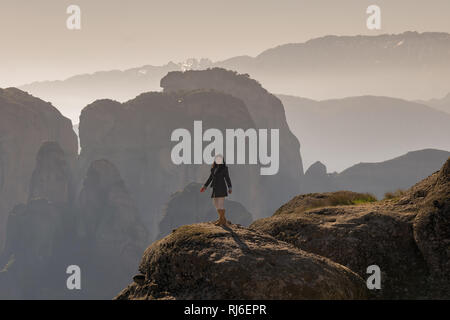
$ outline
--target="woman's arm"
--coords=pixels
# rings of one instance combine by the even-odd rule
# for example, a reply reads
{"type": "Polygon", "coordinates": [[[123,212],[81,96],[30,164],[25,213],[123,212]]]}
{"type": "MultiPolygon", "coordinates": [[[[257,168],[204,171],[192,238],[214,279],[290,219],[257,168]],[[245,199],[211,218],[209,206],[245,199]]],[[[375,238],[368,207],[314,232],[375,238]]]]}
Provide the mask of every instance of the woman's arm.
{"type": "Polygon", "coordinates": [[[225,177],[226,183],[228,187],[229,191],[230,190],[232,189],[232,185],[228,170],[228,168],[226,168],[225,173],[225,177]]]}
{"type": "Polygon", "coordinates": [[[203,186],[205,188],[207,188],[211,182],[213,178],[213,174],[211,173],[209,177],[203,186]]]}

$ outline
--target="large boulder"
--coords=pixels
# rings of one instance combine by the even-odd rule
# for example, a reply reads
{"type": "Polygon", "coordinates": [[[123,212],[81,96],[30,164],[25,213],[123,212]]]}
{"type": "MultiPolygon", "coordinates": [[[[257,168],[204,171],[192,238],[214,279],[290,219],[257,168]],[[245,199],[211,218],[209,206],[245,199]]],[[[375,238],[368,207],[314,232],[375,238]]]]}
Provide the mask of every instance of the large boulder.
{"type": "Polygon", "coordinates": [[[317,194],[299,196],[280,208],[273,217],[256,220],[249,228],[268,233],[276,238],[290,243],[303,250],[321,255],[346,266],[363,277],[367,277],[367,267],[378,264],[382,273],[382,289],[374,292],[373,297],[390,298],[450,298],[449,273],[450,214],[448,201],[450,190],[450,158],[441,170],[422,181],[397,198],[377,202],[361,201],[345,203],[341,201],[336,203],[324,202],[320,205],[305,206],[312,196],[317,198],[317,194]]]}
{"type": "Polygon", "coordinates": [[[450,219],[450,158],[439,171],[412,188],[409,199],[412,202],[418,202],[418,213],[414,221],[414,238],[426,262],[435,281],[435,285],[440,286],[447,297],[450,297],[450,219]]]}
{"type": "Polygon", "coordinates": [[[57,141],[67,158],[69,167],[73,170],[78,152],[78,140],[72,128],[71,121],[66,118],[51,104],[34,97],[16,88],[9,88],[0,90],[0,252],[3,247],[6,235],[6,222],[8,215],[15,205],[19,203],[24,203],[28,200],[31,175],[35,167],[36,154],[44,141],[57,141]]]}
{"type": "Polygon", "coordinates": [[[224,228],[216,226],[210,222],[180,227],[168,236],[152,244],[145,252],[139,268],[143,276],[121,292],[115,299],[363,299],[366,295],[366,288],[361,278],[348,269],[327,259],[298,249],[291,245],[277,240],[270,236],[236,225],[224,228]]]}
{"type": "MultiPolygon", "coordinates": [[[[212,202],[209,192],[202,194],[199,191],[203,184],[194,182],[187,185],[184,189],[173,194],[170,198],[164,209],[163,216],[159,228],[160,232],[158,238],[159,239],[167,235],[174,229],[184,225],[208,221],[217,220],[218,214],[212,202]]],[[[251,213],[247,211],[245,207],[236,201],[225,199],[226,219],[234,223],[247,226],[253,221],[251,213]]]]}

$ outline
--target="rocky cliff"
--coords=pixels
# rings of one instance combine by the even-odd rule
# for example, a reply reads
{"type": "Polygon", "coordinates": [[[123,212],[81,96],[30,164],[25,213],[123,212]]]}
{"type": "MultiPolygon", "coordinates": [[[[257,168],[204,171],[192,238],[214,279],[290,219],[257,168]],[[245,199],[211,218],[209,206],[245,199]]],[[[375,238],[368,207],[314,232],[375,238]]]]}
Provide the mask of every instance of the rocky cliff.
{"type": "Polygon", "coordinates": [[[176,92],[182,90],[212,89],[227,93],[243,101],[247,107],[256,127],[263,129],[280,129],[279,172],[275,175],[263,177],[264,189],[260,191],[263,195],[262,200],[254,201],[250,204],[246,202],[242,202],[257,217],[263,217],[268,215],[272,212],[281,204],[288,200],[294,195],[298,193],[303,173],[303,168],[299,142],[290,130],[286,121],[285,110],[280,100],[265,89],[257,81],[252,79],[247,75],[219,68],[215,68],[202,71],[193,70],[185,72],[171,72],[161,80],[161,86],[165,92],[176,92]]]}
{"type": "MultiPolygon", "coordinates": [[[[157,235],[162,209],[172,193],[183,188],[191,181],[205,182],[210,172],[210,166],[190,164],[176,165],[172,162],[171,151],[178,141],[171,141],[172,132],[176,129],[182,128],[189,131],[193,139],[193,121],[202,120],[203,132],[210,128],[215,128],[224,133],[226,128],[239,128],[246,129],[256,127],[244,102],[228,94],[210,90],[198,90],[194,91],[173,93],[145,93],[123,104],[109,100],[99,100],[83,109],[80,119],[80,137],[81,145],[80,164],[82,172],[86,172],[91,162],[103,158],[115,164],[121,174],[130,193],[136,200],[141,218],[149,229],[153,240],[157,235]]],[[[234,187],[233,198],[251,210],[255,205],[262,206],[264,202],[264,190],[268,185],[262,182],[258,165],[231,165],[230,174],[234,187]]]]}
{"type": "Polygon", "coordinates": [[[0,289],[0,296],[11,299],[61,298],[65,296],[62,289],[65,282],[65,271],[70,262],[71,255],[75,240],[73,236],[73,210],[71,201],[72,197],[69,191],[72,184],[72,177],[67,158],[62,149],[56,142],[45,142],[39,150],[36,160],[36,165],[32,175],[28,200],[25,204],[17,204],[9,215],[7,221],[5,250],[0,254],[0,269],[4,269],[0,274],[0,282],[3,282],[0,289]]]}
{"type": "Polygon", "coordinates": [[[72,203],[74,191],[74,178],[68,162],[73,159],[68,158],[57,142],[51,141],[44,143],[39,150],[36,159],[36,166],[31,177],[29,196],[29,200],[42,198],[48,200],[53,203],[60,204],[67,204],[72,203]]]}
{"type": "Polygon", "coordinates": [[[137,208],[124,183],[116,167],[107,160],[97,160],[92,163],[87,172],[77,203],[76,230],[76,239],[78,239],[78,249],[81,255],[79,261],[85,272],[84,282],[85,286],[84,290],[88,291],[91,296],[109,298],[116,289],[122,287],[137,268],[136,259],[141,256],[149,240],[147,230],[140,220],[137,208]]]}
{"type": "Polygon", "coordinates": [[[0,297],[11,299],[43,299],[110,298],[127,283],[129,278],[137,268],[137,260],[142,254],[148,242],[147,231],[139,220],[136,207],[115,167],[107,161],[99,160],[92,163],[84,180],[83,187],[77,200],[74,192],[71,173],[66,155],[56,142],[45,142],[39,150],[29,189],[29,200],[24,204],[16,205],[9,215],[5,250],[0,255],[0,297]],[[69,265],[78,265],[82,270],[82,290],[68,290],[65,285],[68,277],[66,270],[69,265]]]}
{"type": "Polygon", "coordinates": [[[378,265],[382,272],[382,289],[372,294],[376,297],[389,298],[450,298],[449,277],[450,209],[450,158],[440,170],[412,187],[402,197],[376,202],[361,201],[358,205],[332,205],[328,202],[318,206],[307,207],[303,205],[310,195],[296,197],[279,209],[274,216],[256,221],[249,228],[265,232],[280,240],[288,242],[303,250],[329,258],[348,267],[363,277],[366,277],[366,268],[371,265],[378,265]]]}
{"type": "Polygon", "coordinates": [[[59,111],[49,103],[43,101],[15,88],[0,89],[0,252],[4,245],[6,230],[6,220],[9,213],[16,204],[26,202],[29,194],[30,179],[35,166],[36,156],[41,145],[46,141],[56,141],[60,145],[68,160],[68,167],[73,169],[78,150],[78,143],[70,121],[61,115],[59,111]]]}
{"type": "Polygon", "coordinates": [[[305,252],[265,234],[234,225],[224,228],[216,226],[210,222],[180,227],[166,237],[152,244],[145,252],[140,265],[141,278],[119,293],[116,299],[362,299],[366,297],[365,285],[361,278],[347,268],[322,257],[305,252]]]}
{"type": "MultiPolygon", "coordinates": [[[[213,205],[209,190],[205,194],[199,193],[202,183],[189,183],[184,189],[173,194],[166,205],[163,212],[163,217],[159,226],[159,234],[157,238],[159,239],[167,235],[174,229],[184,225],[208,221],[214,221],[218,219],[217,211],[213,205]]],[[[227,199],[225,200],[226,216],[227,220],[240,225],[248,226],[253,220],[251,213],[240,203],[227,199]]]]}

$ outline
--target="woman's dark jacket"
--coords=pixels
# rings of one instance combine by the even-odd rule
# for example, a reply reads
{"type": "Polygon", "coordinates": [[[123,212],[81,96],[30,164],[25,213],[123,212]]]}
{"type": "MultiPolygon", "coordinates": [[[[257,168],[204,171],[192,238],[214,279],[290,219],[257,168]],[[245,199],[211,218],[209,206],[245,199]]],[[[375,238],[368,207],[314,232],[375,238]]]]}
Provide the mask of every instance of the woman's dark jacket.
{"type": "Polygon", "coordinates": [[[212,198],[220,197],[224,197],[228,196],[228,190],[232,188],[232,186],[227,166],[223,164],[217,165],[213,168],[211,168],[211,173],[207,181],[205,182],[204,187],[207,188],[211,182],[213,190],[211,197],[212,198]]]}

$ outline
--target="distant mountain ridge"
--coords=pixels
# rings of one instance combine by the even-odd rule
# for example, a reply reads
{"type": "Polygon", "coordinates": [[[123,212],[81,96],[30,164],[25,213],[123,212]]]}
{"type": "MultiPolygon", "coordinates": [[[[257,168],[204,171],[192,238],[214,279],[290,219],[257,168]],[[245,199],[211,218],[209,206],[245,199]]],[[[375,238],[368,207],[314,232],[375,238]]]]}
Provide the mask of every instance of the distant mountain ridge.
{"type": "Polygon", "coordinates": [[[287,44],[266,50],[256,57],[240,56],[216,62],[205,59],[198,60],[192,59],[178,64],[171,62],[163,66],[146,66],[124,70],[103,71],[88,75],[75,76],[62,81],[35,82],[21,86],[20,88],[53,103],[61,108],[62,112],[71,119],[75,120],[84,106],[100,98],[110,98],[123,102],[133,98],[143,92],[160,90],[159,80],[169,72],[220,67],[248,74],[263,84],[269,91],[321,99],[369,94],[399,97],[412,100],[441,96],[450,91],[447,79],[450,75],[450,34],[434,32],[417,33],[408,31],[400,34],[387,34],[375,36],[327,36],[310,40],[303,43],[287,44]]]}
{"type": "Polygon", "coordinates": [[[423,104],[394,98],[377,96],[361,96],[319,101],[291,96],[278,95],[284,105],[288,124],[301,143],[302,158],[305,165],[305,169],[316,161],[320,161],[326,165],[330,171],[341,171],[358,162],[375,162],[393,158],[411,151],[431,148],[450,151],[450,114],[432,108],[423,104]]]}
{"type": "Polygon", "coordinates": [[[386,193],[406,189],[438,170],[450,156],[450,152],[441,150],[429,149],[425,149],[410,152],[398,157],[381,162],[363,163],[356,164],[346,169],[339,173],[327,173],[326,167],[319,161],[310,166],[305,173],[304,182],[300,193],[328,192],[342,190],[348,190],[356,192],[368,192],[374,194],[378,199],[382,199],[386,193]]]}
{"type": "MultiPolygon", "coordinates": [[[[234,64],[238,60],[249,63],[251,60],[258,61],[262,61],[265,59],[272,59],[280,66],[285,65],[291,61],[278,59],[282,56],[289,58],[293,55],[305,54],[309,51],[320,55],[311,56],[317,62],[327,58],[335,62],[337,66],[343,66],[340,60],[345,58],[345,64],[353,64],[357,62],[352,59],[362,57],[357,51],[352,51],[354,57],[344,56],[343,53],[348,54],[348,48],[353,49],[363,48],[365,54],[375,59],[368,61],[362,61],[363,64],[372,63],[377,65],[393,63],[398,64],[397,58],[401,56],[401,52],[397,51],[395,55],[387,56],[378,56],[379,50],[417,49],[421,49],[422,41],[426,41],[427,45],[440,46],[448,50],[450,38],[450,34],[443,32],[427,32],[421,33],[409,31],[399,34],[386,34],[371,36],[364,35],[348,36],[343,36],[329,35],[309,40],[303,43],[289,43],[265,50],[260,54],[254,58],[246,56],[237,57],[222,61],[222,64],[232,60],[234,64]],[[316,49],[327,49],[333,49],[332,54],[325,50],[317,52],[316,49]]],[[[447,52],[435,52],[432,50],[423,50],[404,57],[400,63],[403,65],[420,62],[428,62],[427,59],[431,57],[436,57],[445,62],[447,52]]],[[[298,60],[298,63],[306,67],[310,66],[309,61],[303,60],[298,60]]],[[[439,60],[434,62],[438,64],[439,60]]]]}
{"type": "Polygon", "coordinates": [[[326,99],[360,95],[378,95],[398,97],[409,99],[422,96],[435,97],[449,91],[448,85],[444,83],[450,74],[450,35],[446,33],[425,32],[421,33],[408,31],[400,34],[387,34],[375,36],[327,36],[310,40],[303,43],[288,44],[269,49],[254,58],[244,57],[231,59],[216,63],[217,66],[236,70],[246,73],[257,79],[273,92],[305,96],[317,99],[326,99]]]}
{"type": "Polygon", "coordinates": [[[427,105],[436,109],[442,111],[446,112],[450,114],[450,93],[447,94],[447,95],[440,99],[421,100],[416,101],[420,103],[427,105]]]}

